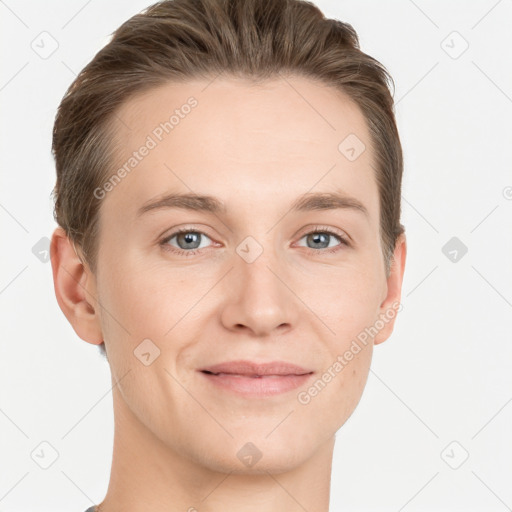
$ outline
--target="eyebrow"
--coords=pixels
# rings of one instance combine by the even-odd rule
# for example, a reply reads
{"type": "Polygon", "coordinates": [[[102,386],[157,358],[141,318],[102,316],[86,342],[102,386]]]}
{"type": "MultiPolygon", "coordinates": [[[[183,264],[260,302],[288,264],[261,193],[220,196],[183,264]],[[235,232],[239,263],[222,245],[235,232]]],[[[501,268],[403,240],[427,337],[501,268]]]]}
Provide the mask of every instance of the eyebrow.
{"type": "MultiPolygon", "coordinates": [[[[225,214],[227,211],[226,205],[219,199],[213,196],[207,195],[201,195],[193,193],[170,193],[155,200],[151,200],[140,207],[136,216],[140,216],[147,212],[156,210],[176,208],[215,214],[225,214]]],[[[295,200],[290,207],[290,212],[301,212],[319,210],[323,210],[346,209],[361,213],[369,217],[368,209],[357,199],[340,192],[321,192],[319,193],[307,193],[295,200]]]]}

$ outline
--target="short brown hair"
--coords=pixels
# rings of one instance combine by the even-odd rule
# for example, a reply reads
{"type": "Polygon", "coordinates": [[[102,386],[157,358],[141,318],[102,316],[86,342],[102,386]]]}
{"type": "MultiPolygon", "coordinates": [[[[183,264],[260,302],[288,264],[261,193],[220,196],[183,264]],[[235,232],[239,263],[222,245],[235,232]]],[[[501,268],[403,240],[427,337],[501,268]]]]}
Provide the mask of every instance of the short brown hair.
{"type": "Polygon", "coordinates": [[[96,271],[98,223],[101,200],[92,193],[106,181],[112,162],[113,149],[111,128],[118,108],[134,95],[170,81],[182,81],[201,78],[210,79],[218,75],[243,77],[257,81],[279,77],[281,72],[309,78],[341,90],[361,109],[369,128],[380,201],[380,232],[386,271],[388,276],[397,237],[406,230],[400,222],[403,161],[401,145],[395,121],[393,100],[390,90],[393,80],[383,65],[360,50],[358,36],[350,24],[326,18],[315,4],[302,0],[169,0],[156,3],[124,23],[114,32],[110,41],[79,74],[67,91],[58,109],[54,125],[52,150],[56,161],[57,180],[53,192],[55,203],[54,218],[75,244],[79,246],[92,272],[96,271]]]}

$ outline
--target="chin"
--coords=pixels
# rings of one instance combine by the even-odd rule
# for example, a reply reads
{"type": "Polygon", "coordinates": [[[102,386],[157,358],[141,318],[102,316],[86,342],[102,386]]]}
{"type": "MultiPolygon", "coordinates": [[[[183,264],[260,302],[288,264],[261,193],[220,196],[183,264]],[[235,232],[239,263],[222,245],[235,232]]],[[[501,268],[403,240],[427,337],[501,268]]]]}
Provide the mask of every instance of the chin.
{"type": "Polygon", "coordinates": [[[304,444],[304,437],[298,432],[294,438],[289,435],[279,436],[274,431],[269,438],[266,433],[238,435],[225,441],[224,445],[214,442],[201,448],[196,445],[195,461],[217,472],[226,473],[254,475],[268,473],[277,474],[290,471],[301,465],[307,459],[312,456],[318,447],[304,444]],[[212,452],[213,446],[217,448],[212,452]]]}

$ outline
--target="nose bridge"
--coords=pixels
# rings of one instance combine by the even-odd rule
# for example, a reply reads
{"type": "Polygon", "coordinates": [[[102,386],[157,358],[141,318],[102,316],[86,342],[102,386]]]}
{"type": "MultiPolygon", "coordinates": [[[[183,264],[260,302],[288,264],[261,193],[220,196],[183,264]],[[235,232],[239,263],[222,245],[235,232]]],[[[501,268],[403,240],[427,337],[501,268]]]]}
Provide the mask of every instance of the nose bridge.
{"type": "Polygon", "coordinates": [[[232,328],[245,326],[258,335],[268,334],[274,329],[284,324],[289,326],[295,322],[295,310],[297,306],[293,300],[293,295],[284,283],[287,279],[283,260],[276,251],[272,242],[272,235],[265,237],[265,242],[261,243],[252,237],[247,237],[236,248],[234,258],[234,271],[230,273],[230,278],[228,296],[223,312],[223,321],[227,327],[232,328]]]}
{"type": "Polygon", "coordinates": [[[253,300],[261,296],[276,299],[283,295],[283,285],[275,275],[281,273],[281,268],[282,264],[279,263],[279,259],[274,250],[267,247],[254,261],[249,262],[240,257],[236,264],[241,281],[245,283],[244,290],[244,295],[250,298],[254,295],[253,300]]]}

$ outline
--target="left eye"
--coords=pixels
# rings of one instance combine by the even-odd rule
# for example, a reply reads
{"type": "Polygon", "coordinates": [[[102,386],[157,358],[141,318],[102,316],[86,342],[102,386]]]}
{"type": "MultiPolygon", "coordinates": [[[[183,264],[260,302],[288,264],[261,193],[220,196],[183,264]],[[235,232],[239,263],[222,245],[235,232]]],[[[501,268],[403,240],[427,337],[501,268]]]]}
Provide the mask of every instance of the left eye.
{"type": "Polygon", "coordinates": [[[347,245],[346,240],[342,236],[327,230],[318,230],[305,234],[301,239],[306,239],[306,247],[309,249],[324,249],[339,248],[340,245],[347,245]],[[331,244],[333,241],[338,243],[331,244]],[[313,244],[311,246],[307,244],[313,244]]]}

